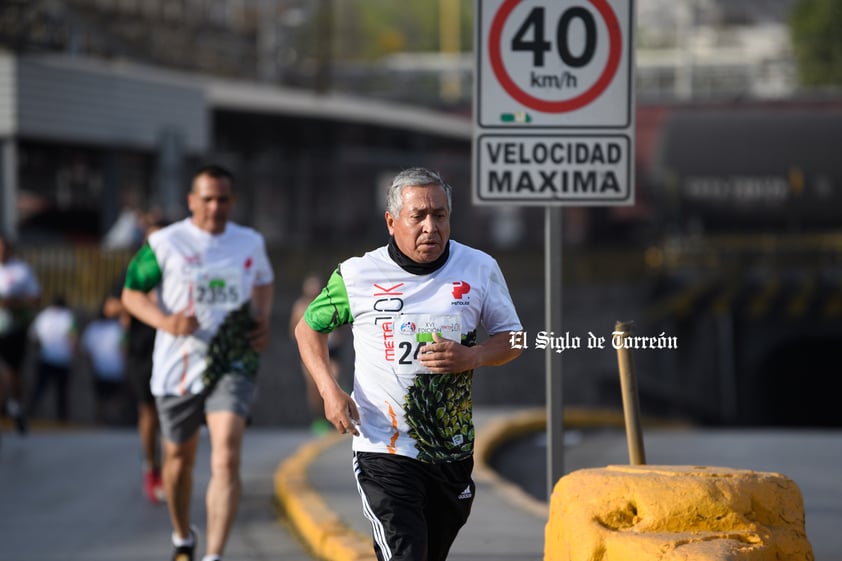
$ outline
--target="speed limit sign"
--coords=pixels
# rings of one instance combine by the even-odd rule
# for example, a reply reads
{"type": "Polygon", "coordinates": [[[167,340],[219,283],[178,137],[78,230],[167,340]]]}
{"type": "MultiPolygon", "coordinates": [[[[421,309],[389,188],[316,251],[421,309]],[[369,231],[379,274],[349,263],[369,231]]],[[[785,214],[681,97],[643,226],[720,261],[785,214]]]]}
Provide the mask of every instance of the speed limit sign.
{"type": "Polygon", "coordinates": [[[629,204],[633,203],[632,168],[634,113],[633,0],[476,0],[476,58],[474,115],[474,160],[476,175],[475,202],[522,202],[528,204],[629,204]]]}
{"type": "Polygon", "coordinates": [[[631,20],[631,0],[478,0],[478,17],[482,31],[479,43],[479,124],[484,127],[508,127],[521,125],[562,127],[625,127],[631,118],[631,20]]]}

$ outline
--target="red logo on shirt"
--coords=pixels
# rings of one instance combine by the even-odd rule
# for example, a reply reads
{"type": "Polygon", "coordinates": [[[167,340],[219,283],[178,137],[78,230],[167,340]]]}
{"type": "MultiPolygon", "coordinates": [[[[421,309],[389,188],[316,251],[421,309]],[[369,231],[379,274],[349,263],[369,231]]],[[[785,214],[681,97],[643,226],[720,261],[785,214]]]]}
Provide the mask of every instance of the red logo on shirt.
{"type": "Polygon", "coordinates": [[[394,360],[395,356],[395,348],[393,318],[393,314],[401,311],[404,305],[403,294],[400,290],[405,284],[401,282],[390,286],[381,285],[376,283],[373,284],[375,291],[371,295],[377,299],[373,302],[372,309],[382,314],[375,317],[374,321],[375,325],[379,325],[382,331],[384,347],[384,354],[385,360],[390,362],[394,360]]]}
{"type": "Polygon", "coordinates": [[[467,282],[463,281],[452,282],[453,286],[452,295],[454,299],[461,300],[463,296],[470,292],[471,288],[467,282]]]}
{"type": "Polygon", "coordinates": [[[245,262],[244,265],[245,269],[248,270],[250,269],[253,263],[252,258],[250,257],[248,257],[245,262]]]}

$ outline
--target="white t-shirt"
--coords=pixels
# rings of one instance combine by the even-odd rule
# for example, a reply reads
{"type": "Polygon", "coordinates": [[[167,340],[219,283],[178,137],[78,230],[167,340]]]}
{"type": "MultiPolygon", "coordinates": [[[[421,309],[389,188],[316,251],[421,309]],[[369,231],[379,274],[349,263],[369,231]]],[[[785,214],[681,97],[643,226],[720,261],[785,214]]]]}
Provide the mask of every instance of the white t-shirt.
{"type": "Polygon", "coordinates": [[[125,366],[125,331],[119,321],[115,319],[98,318],[87,325],[83,333],[81,342],[83,350],[90,356],[95,377],[99,379],[111,381],[119,381],[123,379],[125,366]]]}
{"type": "MultiPolygon", "coordinates": [[[[36,298],[40,293],[40,285],[32,269],[23,261],[13,257],[5,263],[0,263],[0,299],[36,298]]],[[[26,323],[32,318],[21,311],[6,310],[0,305],[0,335],[4,335],[13,331],[25,329],[26,323]]]]}
{"type": "MultiPolygon", "coordinates": [[[[181,395],[201,392],[209,381],[208,376],[220,362],[211,360],[214,349],[230,344],[242,349],[247,326],[243,325],[242,314],[250,318],[248,307],[253,287],[273,283],[274,275],[266,253],[263,237],[253,229],[229,222],[223,233],[214,235],[197,227],[188,218],[153,233],[129,265],[126,288],[148,291],[156,287],[159,305],[166,314],[187,310],[199,320],[200,328],[190,336],[175,336],[163,330],[157,331],[153,356],[152,394],[157,395],[181,395]],[[216,336],[224,322],[228,325],[221,340],[216,336]]],[[[234,357],[222,357],[227,371],[253,377],[256,370],[257,355],[246,350],[234,357]]]]}
{"type": "Polygon", "coordinates": [[[522,329],[503,276],[495,260],[485,253],[450,240],[448,260],[438,269],[428,274],[414,274],[405,270],[390,257],[387,246],[342,262],[321,293],[308,308],[304,317],[309,326],[318,332],[329,332],[344,323],[352,323],[355,358],[353,397],[360,413],[360,435],[353,438],[353,450],[399,454],[432,463],[461,460],[472,455],[474,438],[471,393],[472,371],[450,374],[425,374],[418,360],[418,352],[434,331],[444,337],[473,345],[480,325],[491,335],[522,329]]]}
{"type": "Polygon", "coordinates": [[[74,339],[77,332],[77,327],[75,317],[72,311],[66,307],[48,306],[40,312],[34,321],[31,328],[33,337],[38,343],[40,347],[40,358],[43,362],[57,366],[67,367],[72,364],[74,339]]]}

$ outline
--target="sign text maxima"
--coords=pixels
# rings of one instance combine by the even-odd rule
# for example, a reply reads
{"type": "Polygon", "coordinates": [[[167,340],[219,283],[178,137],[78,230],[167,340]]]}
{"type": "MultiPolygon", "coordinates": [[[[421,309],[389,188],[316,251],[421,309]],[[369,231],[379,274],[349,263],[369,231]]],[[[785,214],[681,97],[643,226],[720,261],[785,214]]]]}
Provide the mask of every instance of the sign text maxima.
{"type": "Polygon", "coordinates": [[[481,199],[504,200],[510,198],[519,202],[539,204],[551,201],[564,201],[570,205],[628,201],[631,169],[630,154],[631,139],[626,135],[542,136],[480,135],[477,139],[478,172],[480,189],[478,194],[481,199]]]}

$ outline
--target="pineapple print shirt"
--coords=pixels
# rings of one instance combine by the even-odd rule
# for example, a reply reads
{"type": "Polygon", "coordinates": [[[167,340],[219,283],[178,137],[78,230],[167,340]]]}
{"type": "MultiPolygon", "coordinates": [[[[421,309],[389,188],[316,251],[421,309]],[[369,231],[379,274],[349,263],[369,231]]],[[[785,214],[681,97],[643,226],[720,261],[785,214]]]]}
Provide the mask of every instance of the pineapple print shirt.
{"type": "Polygon", "coordinates": [[[186,309],[196,315],[200,328],[189,336],[175,336],[163,330],[157,330],[154,347],[151,389],[154,395],[181,395],[200,392],[220,376],[229,373],[255,376],[257,368],[257,355],[247,343],[246,334],[251,327],[249,304],[253,287],[272,283],[274,278],[262,235],[253,229],[228,222],[224,233],[213,235],[197,227],[187,218],[152,234],[129,264],[125,284],[127,288],[147,292],[156,288],[159,306],[169,315],[186,309]]]}
{"type": "Polygon", "coordinates": [[[475,343],[477,330],[480,324],[490,335],[522,329],[503,276],[495,260],[485,253],[450,240],[448,258],[441,267],[427,274],[414,274],[405,270],[390,257],[387,246],[342,262],[330,277],[327,285],[307,309],[304,319],[315,331],[328,332],[345,323],[352,323],[355,357],[353,397],[360,413],[360,435],[353,438],[353,450],[398,454],[431,463],[457,461],[472,456],[474,439],[471,400],[472,371],[448,374],[425,374],[416,359],[421,346],[432,339],[433,330],[447,338],[471,345],[475,343]]]}

